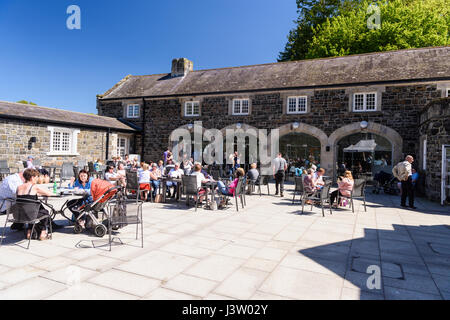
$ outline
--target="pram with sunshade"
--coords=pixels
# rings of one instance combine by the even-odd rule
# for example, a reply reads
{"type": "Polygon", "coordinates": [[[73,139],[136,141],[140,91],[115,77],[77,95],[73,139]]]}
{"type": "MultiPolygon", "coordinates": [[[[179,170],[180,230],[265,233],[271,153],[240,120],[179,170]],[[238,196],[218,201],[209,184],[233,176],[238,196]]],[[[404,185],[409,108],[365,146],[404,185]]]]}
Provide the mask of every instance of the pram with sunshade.
{"type": "Polygon", "coordinates": [[[85,229],[92,229],[94,233],[97,237],[103,237],[107,232],[107,227],[104,222],[107,218],[108,214],[106,210],[108,204],[122,187],[120,186],[114,186],[107,181],[99,179],[94,179],[91,184],[91,195],[94,202],[88,203],[86,202],[88,195],[68,206],[69,210],[75,215],[74,228],[74,233],[80,233],[85,229]],[[101,218],[99,220],[99,214],[101,214],[101,218]]]}
{"type": "Polygon", "coordinates": [[[379,194],[381,189],[382,189],[385,194],[397,195],[398,193],[398,189],[397,184],[398,180],[391,174],[383,171],[378,172],[374,177],[374,181],[376,181],[375,186],[373,190],[373,193],[379,194]]]}

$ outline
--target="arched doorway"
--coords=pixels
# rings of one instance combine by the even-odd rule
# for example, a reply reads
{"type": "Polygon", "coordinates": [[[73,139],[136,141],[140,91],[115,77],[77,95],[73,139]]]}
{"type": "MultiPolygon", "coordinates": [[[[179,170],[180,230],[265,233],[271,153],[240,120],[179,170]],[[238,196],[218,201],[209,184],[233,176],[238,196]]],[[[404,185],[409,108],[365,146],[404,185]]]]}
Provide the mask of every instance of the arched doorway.
{"type": "Polygon", "coordinates": [[[320,140],[310,135],[303,133],[292,132],[281,137],[279,144],[280,151],[286,159],[302,165],[308,164],[308,162],[320,163],[321,149],[321,145],[320,140]]]}
{"type": "Polygon", "coordinates": [[[279,132],[279,150],[287,160],[290,160],[296,166],[308,166],[312,162],[330,172],[332,168],[330,158],[330,152],[327,151],[328,139],[327,135],[319,128],[303,123],[293,122],[295,123],[289,123],[277,128],[279,132]]]}
{"type": "Polygon", "coordinates": [[[393,155],[391,142],[386,138],[377,134],[366,132],[368,133],[356,133],[343,137],[337,144],[337,161],[340,175],[345,168],[350,170],[355,178],[364,177],[370,177],[381,171],[389,173],[392,171],[392,155],[393,155]]]}
{"type": "MultiPolygon", "coordinates": [[[[367,161],[367,155],[372,147],[374,150],[372,164],[371,176],[381,170],[390,173],[393,165],[400,161],[402,154],[403,138],[394,130],[378,123],[370,122],[356,122],[344,126],[334,131],[329,138],[329,145],[332,147],[334,156],[333,161],[335,170],[338,170],[339,166],[342,162],[344,158],[342,149],[346,148],[351,158],[351,152],[356,153],[363,150],[366,152],[365,158],[367,161]],[[379,158],[383,156],[384,160],[379,158]],[[374,140],[373,143],[368,141],[374,140]]],[[[357,156],[362,157],[361,154],[357,156]]],[[[366,172],[369,174],[370,170],[366,172]]]]}

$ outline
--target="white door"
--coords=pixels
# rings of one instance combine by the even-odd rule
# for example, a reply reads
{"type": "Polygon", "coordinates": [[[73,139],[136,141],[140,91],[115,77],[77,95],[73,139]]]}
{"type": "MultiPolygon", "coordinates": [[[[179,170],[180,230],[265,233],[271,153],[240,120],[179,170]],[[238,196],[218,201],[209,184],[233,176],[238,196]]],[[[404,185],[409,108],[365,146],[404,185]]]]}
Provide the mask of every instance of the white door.
{"type": "Polygon", "coordinates": [[[441,205],[443,205],[445,200],[450,196],[450,145],[443,145],[442,148],[442,171],[441,200],[441,205]]]}
{"type": "Polygon", "coordinates": [[[117,156],[119,156],[123,159],[125,155],[129,153],[129,145],[128,138],[119,136],[117,140],[117,156]]]}

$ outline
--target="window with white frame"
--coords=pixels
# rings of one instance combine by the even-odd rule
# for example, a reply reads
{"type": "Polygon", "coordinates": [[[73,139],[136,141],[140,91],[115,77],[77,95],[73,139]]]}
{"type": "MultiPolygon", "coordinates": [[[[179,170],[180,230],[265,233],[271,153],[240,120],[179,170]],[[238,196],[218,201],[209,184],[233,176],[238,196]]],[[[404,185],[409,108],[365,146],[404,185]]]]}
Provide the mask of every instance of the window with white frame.
{"type": "Polygon", "coordinates": [[[185,103],[185,116],[199,116],[200,110],[200,103],[197,101],[190,101],[185,103]]]}
{"type": "Polygon", "coordinates": [[[52,127],[47,127],[50,132],[50,149],[48,155],[78,155],[77,150],[77,136],[80,131],[75,129],[52,127]]]}
{"type": "Polygon", "coordinates": [[[376,111],[377,100],[377,96],[376,92],[372,92],[368,93],[355,93],[353,99],[353,111],[358,112],[372,111],[376,111]]]}
{"type": "Polygon", "coordinates": [[[299,96],[297,97],[288,97],[287,102],[287,113],[290,114],[306,113],[307,111],[307,97],[305,96],[299,96]]]}
{"type": "Polygon", "coordinates": [[[445,91],[445,97],[450,97],[450,88],[447,88],[445,91]]]}
{"type": "Polygon", "coordinates": [[[234,115],[245,115],[249,114],[249,99],[234,99],[233,101],[232,108],[233,106],[232,113],[234,115]]]}
{"type": "Polygon", "coordinates": [[[127,118],[139,118],[140,114],[140,106],[137,104],[131,104],[127,106],[127,118]]]}

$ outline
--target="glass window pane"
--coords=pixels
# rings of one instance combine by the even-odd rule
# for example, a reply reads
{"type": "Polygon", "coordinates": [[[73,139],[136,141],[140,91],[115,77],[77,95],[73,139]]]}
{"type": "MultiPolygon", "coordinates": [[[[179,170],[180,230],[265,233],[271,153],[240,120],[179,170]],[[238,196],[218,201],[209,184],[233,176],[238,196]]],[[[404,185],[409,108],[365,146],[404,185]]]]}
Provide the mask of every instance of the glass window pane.
{"type": "Polygon", "coordinates": [[[354,110],[363,110],[364,108],[364,94],[355,94],[354,97],[354,110]]]}
{"type": "Polygon", "coordinates": [[[376,93],[371,93],[366,95],[366,110],[374,110],[376,109],[375,94],[376,93]]]}
{"type": "Polygon", "coordinates": [[[299,97],[298,100],[298,112],[306,112],[306,97],[299,97]]]}
{"type": "Polygon", "coordinates": [[[61,149],[61,136],[60,132],[53,131],[53,151],[60,151],[61,149]]]}

